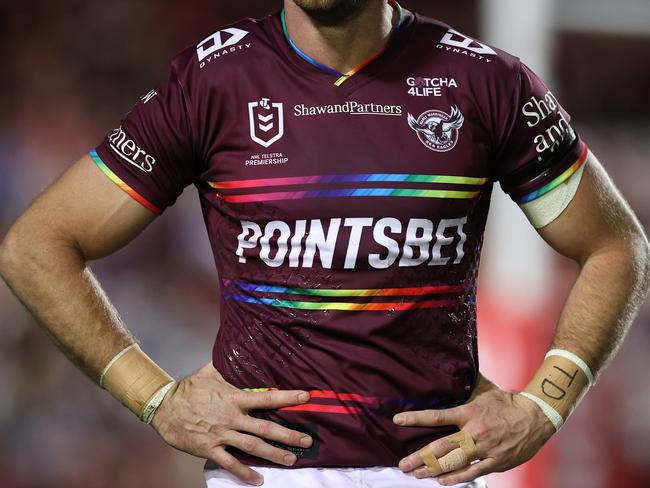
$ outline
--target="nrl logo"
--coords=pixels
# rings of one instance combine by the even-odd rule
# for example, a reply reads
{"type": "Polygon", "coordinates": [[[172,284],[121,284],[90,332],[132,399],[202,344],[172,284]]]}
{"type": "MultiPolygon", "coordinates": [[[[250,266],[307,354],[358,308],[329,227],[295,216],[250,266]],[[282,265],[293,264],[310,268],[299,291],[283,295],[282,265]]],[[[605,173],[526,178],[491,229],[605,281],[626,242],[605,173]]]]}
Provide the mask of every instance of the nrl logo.
{"type": "Polygon", "coordinates": [[[464,123],[464,117],[457,106],[453,106],[450,113],[448,114],[439,110],[429,110],[421,114],[417,119],[409,113],[407,117],[408,125],[416,132],[419,139],[427,148],[437,152],[445,152],[449,151],[455,147],[459,138],[459,132],[464,123]]]}
{"type": "Polygon", "coordinates": [[[252,102],[248,103],[250,136],[253,141],[267,148],[282,137],[284,133],[283,103],[270,103],[270,98],[263,98],[258,102],[252,102]]]}

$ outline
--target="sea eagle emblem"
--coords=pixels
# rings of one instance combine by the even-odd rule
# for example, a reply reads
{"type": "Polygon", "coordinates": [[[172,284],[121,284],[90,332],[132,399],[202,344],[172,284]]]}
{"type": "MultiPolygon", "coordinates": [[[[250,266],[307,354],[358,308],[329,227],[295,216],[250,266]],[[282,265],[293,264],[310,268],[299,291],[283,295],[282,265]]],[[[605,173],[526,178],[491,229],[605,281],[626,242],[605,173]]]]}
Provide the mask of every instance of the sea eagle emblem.
{"type": "Polygon", "coordinates": [[[439,110],[428,110],[416,118],[412,114],[408,113],[407,118],[408,125],[417,133],[419,139],[425,146],[434,151],[441,152],[447,152],[454,148],[458,141],[459,136],[459,132],[464,123],[464,117],[460,110],[457,106],[452,106],[450,113],[446,113],[439,110]]]}

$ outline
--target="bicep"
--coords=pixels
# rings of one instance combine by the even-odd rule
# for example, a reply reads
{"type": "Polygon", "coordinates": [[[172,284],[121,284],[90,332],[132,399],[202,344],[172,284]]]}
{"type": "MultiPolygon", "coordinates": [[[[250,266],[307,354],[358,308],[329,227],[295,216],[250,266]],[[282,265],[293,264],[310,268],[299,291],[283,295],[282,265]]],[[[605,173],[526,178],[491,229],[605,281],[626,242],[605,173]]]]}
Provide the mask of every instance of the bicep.
{"type": "Polygon", "coordinates": [[[598,159],[590,152],[577,192],[567,207],[553,222],[538,230],[543,239],[558,252],[581,263],[589,256],[610,245],[618,245],[629,240],[627,237],[642,232],[640,227],[631,209],[615,186],[598,159]]]}
{"type": "Polygon", "coordinates": [[[15,224],[14,230],[27,237],[33,235],[36,241],[45,239],[54,240],[77,248],[87,260],[97,259],[115,252],[133,239],[155,218],[154,214],[132,198],[116,184],[103,174],[90,157],[86,155],[74,164],[54,183],[39,196],[15,224]]]}

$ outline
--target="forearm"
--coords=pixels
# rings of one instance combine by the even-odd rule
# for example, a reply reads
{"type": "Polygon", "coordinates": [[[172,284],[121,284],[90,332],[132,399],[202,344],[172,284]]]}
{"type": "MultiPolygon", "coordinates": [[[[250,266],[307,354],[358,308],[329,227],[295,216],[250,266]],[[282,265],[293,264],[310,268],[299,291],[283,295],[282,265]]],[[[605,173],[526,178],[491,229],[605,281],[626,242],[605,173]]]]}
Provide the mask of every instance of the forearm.
{"type": "Polygon", "coordinates": [[[581,272],[568,298],[558,324],[552,348],[533,378],[521,394],[538,405],[541,410],[558,431],[561,427],[621,343],[647,293],[649,284],[649,255],[647,242],[642,232],[629,234],[627,239],[618,239],[610,245],[601,246],[582,260],[581,272]]]}
{"type": "Polygon", "coordinates": [[[85,262],[82,252],[71,242],[42,230],[37,232],[27,224],[19,222],[6,237],[0,250],[0,274],[15,294],[53,338],[66,355],[97,383],[103,368],[116,353],[135,341],[121,322],[118,315],[85,262]]]}
{"type": "Polygon", "coordinates": [[[562,312],[551,348],[568,350],[580,357],[587,363],[595,376],[602,371],[617,350],[636,315],[647,294],[650,283],[647,244],[642,234],[628,237],[625,241],[605,247],[590,255],[582,265],[579,276],[573,287],[562,312]]]}

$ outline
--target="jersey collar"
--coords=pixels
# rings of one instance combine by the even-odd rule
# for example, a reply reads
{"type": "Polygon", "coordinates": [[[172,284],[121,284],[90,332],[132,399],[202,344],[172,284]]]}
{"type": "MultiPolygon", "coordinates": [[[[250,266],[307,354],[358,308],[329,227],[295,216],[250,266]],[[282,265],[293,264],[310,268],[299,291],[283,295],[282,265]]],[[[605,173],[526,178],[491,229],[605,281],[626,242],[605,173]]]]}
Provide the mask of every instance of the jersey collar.
{"type": "Polygon", "coordinates": [[[360,63],[346,73],[342,73],[327,66],[317,61],[299,49],[297,45],[293,42],[288,33],[285,17],[285,11],[283,7],[280,15],[284,37],[295,53],[313,66],[324,72],[337,77],[333,85],[339,86],[352,76],[360,71],[381,56],[392,42],[402,24],[403,16],[403,10],[399,3],[395,0],[388,0],[388,3],[397,11],[398,17],[395,25],[392,30],[389,38],[385,45],[376,53],[360,63]]]}

